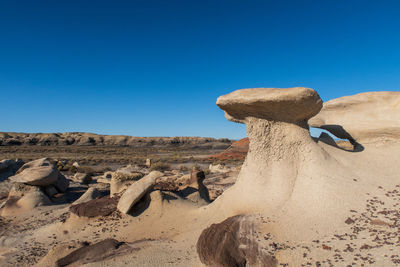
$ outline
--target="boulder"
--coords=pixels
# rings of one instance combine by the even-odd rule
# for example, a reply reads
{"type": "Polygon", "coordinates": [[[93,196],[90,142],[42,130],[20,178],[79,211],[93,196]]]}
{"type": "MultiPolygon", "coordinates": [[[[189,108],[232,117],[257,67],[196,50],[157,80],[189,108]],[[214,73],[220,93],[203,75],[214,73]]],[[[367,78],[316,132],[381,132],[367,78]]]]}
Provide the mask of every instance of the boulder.
{"type": "Polygon", "coordinates": [[[118,210],[125,214],[127,214],[132,207],[153,187],[155,183],[157,178],[163,176],[163,173],[156,171],[152,171],[147,175],[140,180],[134,183],[124,192],[119,201],[117,206],[118,210]]]}
{"type": "Polygon", "coordinates": [[[108,197],[97,198],[84,202],[75,205],[71,205],[70,210],[70,212],[78,216],[79,217],[84,217],[91,218],[101,216],[107,216],[111,214],[115,211],[117,210],[117,206],[118,200],[115,198],[111,198],[107,196],[108,197]]]}
{"type": "Polygon", "coordinates": [[[30,185],[41,186],[45,186],[53,184],[56,182],[59,174],[59,171],[53,166],[34,166],[27,168],[23,168],[26,164],[22,168],[24,169],[8,179],[12,180],[11,181],[19,183],[25,183],[30,185]]]}
{"type": "Polygon", "coordinates": [[[92,176],[90,174],[77,172],[77,174],[76,172],[73,178],[73,181],[78,182],[78,183],[87,185],[88,184],[92,181],[92,176]]]}
{"type": "Polygon", "coordinates": [[[309,121],[310,126],[327,130],[336,136],[343,139],[348,139],[359,143],[366,142],[387,141],[400,139],[400,92],[367,92],[350,96],[346,96],[331,100],[324,103],[321,112],[309,121]]]}
{"type": "Polygon", "coordinates": [[[256,240],[251,240],[251,232],[248,234],[248,229],[252,226],[248,221],[247,223],[245,216],[238,215],[228,218],[220,223],[214,224],[202,231],[196,246],[199,257],[202,263],[208,266],[230,267],[233,266],[276,266],[276,260],[270,255],[260,249],[256,240]]]}
{"type": "Polygon", "coordinates": [[[50,160],[49,158],[43,158],[39,159],[25,163],[17,172],[17,174],[21,173],[23,171],[28,168],[35,167],[49,166],[53,166],[54,165],[50,160]]]}
{"type": "Polygon", "coordinates": [[[63,193],[67,191],[70,182],[69,181],[65,176],[60,173],[59,172],[58,178],[54,184],[53,184],[58,191],[63,193]]]}
{"type": "Polygon", "coordinates": [[[74,205],[84,203],[89,201],[100,197],[101,195],[100,191],[98,189],[91,187],[92,188],[88,188],[88,190],[78,199],[72,203],[74,205]]]}

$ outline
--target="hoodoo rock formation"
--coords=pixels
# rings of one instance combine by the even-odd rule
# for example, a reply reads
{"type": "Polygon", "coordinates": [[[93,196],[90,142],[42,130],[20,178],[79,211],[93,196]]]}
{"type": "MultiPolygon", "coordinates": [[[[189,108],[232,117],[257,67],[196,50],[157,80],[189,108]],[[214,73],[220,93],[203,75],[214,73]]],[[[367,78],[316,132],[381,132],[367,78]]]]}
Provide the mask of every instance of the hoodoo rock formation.
{"type": "MultiPolygon", "coordinates": [[[[298,247],[301,242],[312,242],[342,231],[349,231],[349,226],[346,222],[352,212],[363,209],[370,192],[376,191],[378,177],[394,177],[393,167],[384,161],[383,150],[378,151],[372,162],[366,153],[362,154],[345,151],[323,143],[314,141],[309,132],[308,120],[319,113],[323,105],[316,91],[308,88],[295,87],[286,89],[264,88],[239,90],[218,98],[217,105],[224,110],[227,119],[236,122],[245,123],[250,144],[248,153],[235,184],[205,209],[215,222],[240,214],[244,216],[259,216],[258,229],[269,236],[262,240],[263,246],[268,247],[268,242],[275,244],[284,243],[288,246],[298,247]],[[379,165],[388,167],[384,170],[380,170],[379,165]]],[[[299,261],[294,250],[283,250],[275,256],[279,262],[287,262],[294,264],[299,261]]],[[[199,251],[201,259],[208,262],[217,262],[218,258],[210,258],[210,254],[206,255],[207,249],[199,251]]],[[[380,179],[379,183],[392,188],[400,181],[380,179]]],[[[385,110],[399,108],[393,101],[385,110]]],[[[200,243],[204,244],[207,234],[203,232],[200,243]]],[[[357,132],[348,130],[358,140],[357,132]]],[[[390,125],[389,120],[381,123],[390,125]]]]}
{"type": "Polygon", "coordinates": [[[218,98],[217,105],[224,110],[226,118],[232,121],[245,123],[250,141],[249,151],[235,185],[222,196],[221,202],[230,195],[240,195],[240,199],[236,197],[234,208],[239,210],[244,209],[257,211],[266,209],[270,211],[281,207],[290,199],[299,183],[297,177],[304,172],[309,172],[313,161],[326,157],[325,153],[310,137],[307,123],[308,119],[316,115],[322,107],[322,101],[316,91],[306,88],[297,87],[285,89],[265,88],[239,90],[227,95],[218,98]]]}
{"type": "Polygon", "coordinates": [[[372,142],[390,140],[400,140],[400,92],[368,92],[350,96],[346,96],[331,100],[325,103],[320,113],[309,121],[311,126],[321,128],[329,131],[333,134],[340,138],[359,142],[372,142]]]}

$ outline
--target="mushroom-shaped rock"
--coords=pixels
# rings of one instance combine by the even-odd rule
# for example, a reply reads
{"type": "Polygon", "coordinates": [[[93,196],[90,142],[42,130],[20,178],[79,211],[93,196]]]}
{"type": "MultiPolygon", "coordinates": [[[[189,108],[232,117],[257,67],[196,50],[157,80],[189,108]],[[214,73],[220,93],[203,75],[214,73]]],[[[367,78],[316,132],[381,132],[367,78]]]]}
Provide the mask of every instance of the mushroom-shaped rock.
{"type": "Polygon", "coordinates": [[[265,206],[265,201],[261,201],[262,198],[255,197],[257,192],[274,200],[272,206],[278,206],[288,200],[292,192],[299,169],[303,167],[302,160],[306,155],[300,155],[304,153],[311,153],[313,157],[323,157],[323,151],[310,137],[307,120],[319,112],[322,106],[322,101],[317,92],[312,89],[299,87],[283,89],[269,88],[244,89],[219,97],[216,104],[224,110],[228,119],[237,122],[245,123],[247,127],[247,133],[250,141],[248,154],[242,167],[235,186],[231,188],[219,202],[228,197],[232,197],[232,203],[241,200],[239,205],[249,206],[256,210],[265,206]],[[242,197],[237,198],[238,194],[242,197]]]}
{"type": "Polygon", "coordinates": [[[297,87],[283,89],[279,88],[259,88],[238,90],[226,95],[222,96],[217,99],[217,105],[225,111],[227,119],[237,122],[246,123],[248,118],[256,118],[274,121],[297,122],[307,120],[317,114],[322,107],[322,101],[317,92],[309,88],[297,87]]]}
{"type": "Polygon", "coordinates": [[[364,187],[351,183],[355,176],[330,155],[328,149],[335,149],[330,146],[322,145],[314,141],[310,135],[307,120],[319,112],[322,106],[322,101],[313,89],[295,87],[286,89],[261,89],[240,90],[219,98],[217,104],[226,112],[229,119],[245,123],[249,141],[249,150],[235,184],[204,209],[210,210],[210,214],[218,213],[227,217],[239,214],[260,213],[266,216],[276,216],[277,231],[288,238],[305,239],[311,233],[321,232],[331,230],[337,227],[341,227],[348,215],[342,206],[348,206],[359,205],[354,195],[361,194],[364,187]],[[304,219],[298,220],[299,216],[304,219]]]}
{"type": "Polygon", "coordinates": [[[354,140],[360,143],[367,142],[374,142],[380,140],[400,140],[400,92],[367,92],[349,96],[345,96],[325,102],[321,111],[318,115],[309,120],[310,126],[321,128],[329,131],[338,137],[344,139],[354,140]]]}
{"type": "Polygon", "coordinates": [[[118,210],[125,214],[127,214],[132,207],[153,187],[156,182],[156,179],[164,175],[158,171],[157,171],[153,171],[138,181],[129,186],[127,190],[123,194],[120,199],[117,206],[118,210]]]}

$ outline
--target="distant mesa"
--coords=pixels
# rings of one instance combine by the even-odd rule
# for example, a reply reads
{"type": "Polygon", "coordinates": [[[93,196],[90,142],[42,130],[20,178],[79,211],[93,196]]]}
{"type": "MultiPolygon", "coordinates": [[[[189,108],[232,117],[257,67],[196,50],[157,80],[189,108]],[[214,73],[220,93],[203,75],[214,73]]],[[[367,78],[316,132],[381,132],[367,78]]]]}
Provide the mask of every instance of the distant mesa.
{"type": "Polygon", "coordinates": [[[22,145],[31,146],[37,145],[44,146],[109,146],[149,147],[180,147],[202,149],[224,149],[230,146],[231,140],[224,138],[219,139],[204,137],[137,137],[121,135],[101,135],[90,133],[81,133],[77,132],[65,133],[24,133],[0,132],[0,146],[18,146],[22,145]]]}

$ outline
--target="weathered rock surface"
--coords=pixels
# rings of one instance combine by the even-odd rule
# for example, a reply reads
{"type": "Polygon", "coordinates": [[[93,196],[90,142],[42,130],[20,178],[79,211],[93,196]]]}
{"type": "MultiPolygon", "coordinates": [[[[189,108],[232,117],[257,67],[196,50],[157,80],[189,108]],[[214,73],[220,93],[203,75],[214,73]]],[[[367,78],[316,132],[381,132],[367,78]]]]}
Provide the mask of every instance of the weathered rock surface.
{"type": "Polygon", "coordinates": [[[214,224],[202,231],[197,243],[197,252],[202,263],[208,266],[228,267],[235,266],[276,266],[276,260],[259,249],[256,240],[251,240],[251,232],[250,232],[252,225],[247,221],[245,216],[238,215],[229,218],[218,224],[214,224]]]}
{"type": "Polygon", "coordinates": [[[80,217],[87,217],[89,218],[101,216],[107,216],[111,214],[115,211],[117,207],[118,199],[114,198],[111,198],[107,196],[107,197],[98,198],[77,204],[70,207],[70,212],[80,217]]]}
{"type": "Polygon", "coordinates": [[[283,89],[279,88],[264,88],[246,89],[238,90],[226,95],[222,96],[217,99],[217,105],[226,112],[226,119],[236,122],[246,123],[247,118],[256,118],[274,121],[293,122],[297,122],[307,120],[317,114],[322,107],[322,101],[316,91],[308,88],[296,87],[283,89]]]}
{"type": "Polygon", "coordinates": [[[59,173],[57,169],[52,166],[34,166],[32,167],[26,168],[21,172],[9,178],[11,181],[19,183],[25,183],[30,185],[41,186],[45,186],[53,184],[57,181],[59,173]]]}
{"type": "Polygon", "coordinates": [[[118,210],[125,214],[127,214],[132,207],[153,187],[155,183],[157,178],[163,176],[163,173],[157,171],[153,171],[147,175],[140,180],[134,183],[124,192],[119,201],[117,206],[118,210]]]}
{"type": "Polygon", "coordinates": [[[58,170],[55,165],[50,159],[46,158],[36,160],[32,161],[25,164],[20,168],[14,176],[9,177],[9,180],[16,183],[22,183],[35,186],[39,186],[44,187],[53,185],[59,192],[65,192],[69,185],[69,181],[58,170]]]}
{"type": "Polygon", "coordinates": [[[337,98],[324,103],[321,112],[309,121],[310,126],[324,129],[329,131],[338,137],[344,139],[354,140],[360,143],[381,141],[396,140],[400,140],[400,92],[368,92],[359,94],[337,98]]]}
{"type": "Polygon", "coordinates": [[[28,162],[24,164],[23,165],[23,166],[18,169],[17,174],[21,173],[22,172],[26,169],[33,167],[51,166],[53,166],[53,162],[48,158],[42,158],[28,162]]]}

